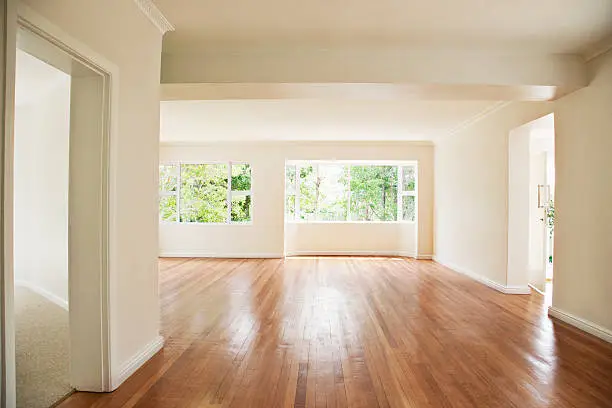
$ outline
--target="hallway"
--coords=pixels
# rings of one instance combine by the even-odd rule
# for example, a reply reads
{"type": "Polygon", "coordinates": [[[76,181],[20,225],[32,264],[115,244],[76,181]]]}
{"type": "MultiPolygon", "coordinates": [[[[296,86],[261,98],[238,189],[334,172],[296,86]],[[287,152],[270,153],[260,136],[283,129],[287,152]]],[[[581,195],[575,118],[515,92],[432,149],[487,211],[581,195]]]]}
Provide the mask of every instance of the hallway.
{"type": "Polygon", "coordinates": [[[612,345],[549,319],[541,295],[504,295],[431,261],[418,261],[402,258],[326,257],[318,258],[254,259],[161,259],[160,264],[160,293],[162,308],[162,334],[167,341],[164,349],[112,394],[75,393],[60,407],[195,407],[212,406],[235,407],[476,407],[571,407],[612,406],[612,345]]]}

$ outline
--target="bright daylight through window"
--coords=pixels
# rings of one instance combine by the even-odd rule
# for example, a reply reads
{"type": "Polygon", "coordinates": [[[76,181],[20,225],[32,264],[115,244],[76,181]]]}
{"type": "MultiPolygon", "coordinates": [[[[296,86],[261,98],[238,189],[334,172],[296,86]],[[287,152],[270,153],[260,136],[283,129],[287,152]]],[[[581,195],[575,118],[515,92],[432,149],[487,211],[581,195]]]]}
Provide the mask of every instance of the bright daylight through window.
{"type": "Polygon", "coordinates": [[[159,181],[160,197],[160,221],[169,222],[212,223],[238,223],[251,221],[252,204],[251,185],[251,169],[249,164],[229,162],[231,163],[203,163],[193,164],[189,163],[165,164],[160,165],[159,181]]]}
{"type": "Polygon", "coordinates": [[[332,221],[355,221],[370,222],[403,221],[414,222],[416,218],[417,173],[415,164],[388,165],[384,164],[305,162],[291,162],[286,165],[285,184],[286,194],[285,211],[287,220],[300,221],[315,221],[319,222],[332,221]]]}

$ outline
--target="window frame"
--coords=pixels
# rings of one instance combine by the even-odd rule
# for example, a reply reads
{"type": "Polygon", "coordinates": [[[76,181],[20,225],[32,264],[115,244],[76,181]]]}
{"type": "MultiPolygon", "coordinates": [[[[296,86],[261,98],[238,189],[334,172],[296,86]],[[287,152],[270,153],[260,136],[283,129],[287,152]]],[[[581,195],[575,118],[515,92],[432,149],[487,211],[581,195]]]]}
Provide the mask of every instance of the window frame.
{"type": "Polygon", "coordinates": [[[385,224],[393,223],[414,224],[418,222],[418,177],[419,164],[417,160],[400,161],[378,160],[286,160],[285,164],[284,173],[285,182],[284,185],[284,212],[285,222],[290,223],[326,223],[331,224],[335,223],[374,224],[378,223],[385,224]],[[397,195],[397,211],[396,220],[388,221],[369,221],[351,220],[351,203],[352,199],[351,182],[351,166],[390,166],[397,167],[398,176],[397,195]],[[318,177],[320,165],[337,165],[348,166],[348,182],[346,220],[318,220],[317,218],[319,211],[318,205],[315,209],[315,220],[305,220],[300,218],[300,167],[313,166],[315,169],[315,175],[318,177]],[[413,167],[415,176],[415,186],[413,191],[403,191],[403,167],[413,167]],[[407,196],[415,197],[415,209],[414,220],[403,220],[403,199],[407,196]],[[295,170],[295,177],[292,195],[288,194],[286,181],[287,171],[287,166],[294,166],[295,170]],[[291,195],[295,196],[294,205],[293,219],[287,219],[287,198],[291,195]]]}
{"type": "MultiPolygon", "coordinates": [[[[159,167],[164,166],[176,166],[178,172],[177,177],[177,187],[176,191],[159,191],[159,198],[166,196],[176,196],[176,220],[174,221],[159,219],[159,223],[168,224],[199,225],[252,225],[254,216],[253,213],[253,208],[251,208],[250,221],[231,221],[232,211],[232,198],[240,196],[250,196],[253,203],[253,166],[247,161],[164,161],[159,163],[159,167]],[[181,165],[227,165],[227,191],[226,195],[227,213],[225,222],[210,222],[182,221],[180,216],[181,204],[181,196],[182,174],[181,165]],[[231,183],[232,171],[232,166],[243,164],[249,165],[250,169],[250,176],[251,188],[248,190],[233,191],[231,183]]],[[[158,213],[161,216],[159,208],[159,200],[158,203],[158,213]]],[[[158,186],[159,184],[159,176],[158,178],[158,186]]]]}

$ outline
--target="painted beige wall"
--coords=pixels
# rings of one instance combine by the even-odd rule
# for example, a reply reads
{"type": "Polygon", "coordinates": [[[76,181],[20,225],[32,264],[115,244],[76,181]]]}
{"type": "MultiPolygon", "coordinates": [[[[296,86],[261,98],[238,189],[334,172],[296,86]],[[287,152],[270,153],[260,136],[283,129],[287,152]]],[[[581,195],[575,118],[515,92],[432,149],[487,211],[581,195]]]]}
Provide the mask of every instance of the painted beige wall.
{"type": "Polygon", "coordinates": [[[118,93],[113,96],[118,103],[116,138],[113,142],[113,161],[116,171],[111,182],[111,188],[116,199],[114,203],[116,235],[111,238],[111,296],[114,302],[111,311],[111,352],[113,371],[119,371],[145,347],[157,338],[159,327],[159,312],[157,266],[158,231],[157,186],[159,143],[159,92],[161,33],[142,13],[134,2],[119,0],[100,1],[90,0],[24,0],[25,4],[73,37],[118,67],[118,93]]]}
{"type": "Polygon", "coordinates": [[[508,139],[510,130],[551,112],[552,104],[543,102],[519,102],[507,105],[460,132],[437,141],[435,149],[435,254],[438,261],[458,270],[462,270],[506,286],[507,255],[508,173],[508,139]]]}
{"type": "MultiPolygon", "coordinates": [[[[217,143],[190,145],[162,144],[160,151],[160,161],[246,161],[252,165],[253,183],[253,225],[208,225],[160,223],[160,254],[175,255],[198,253],[205,255],[239,255],[282,256],[284,249],[284,160],[419,160],[419,194],[418,253],[422,255],[432,255],[433,236],[433,146],[429,144],[404,142],[372,143],[368,142],[260,142],[256,143],[217,143]]],[[[400,246],[406,251],[415,252],[415,243],[409,237],[415,226],[411,224],[378,224],[378,227],[370,226],[362,230],[363,234],[371,233],[375,227],[380,241],[374,249],[382,251],[397,251],[400,246]]],[[[302,228],[312,239],[307,242],[296,242],[299,246],[291,249],[306,250],[317,238],[331,232],[326,226],[317,228],[310,225],[298,225],[290,230],[291,237],[295,235],[295,228],[302,228]]],[[[350,232],[341,226],[330,233],[340,236],[350,232]]],[[[339,247],[328,247],[328,251],[340,251],[339,247]]]]}
{"type": "Polygon", "coordinates": [[[528,264],[530,252],[529,230],[530,226],[530,189],[531,185],[530,178],[531,169],[529,161],[530,157],[530,128],[527,124],[511,131],[508,138],[508,196],[507,269],[506,286],[525,286],[528,281],[528,264]]]}
{"type": "Polygon", "coordinates": [[[288,255],[314,253],[319,254],[352,253],[363,254],[405,256],[417,257],[417,246],[416,224],[402,222],[394,223],[302,223],[288,222],[285,229],[285,249],[288,255]]]}
{"type": "Polygon", "coordinates": [[[589,63],[592,78],[590,86],[555,102],[556,142],[556,190],[557,224],[555,232],[555,242],[553,307],[594,323],[612,331],[612,270],[610,259],[612,244],[610,204],[612,200],[612,162],[610,158],[612,150],[612,50],[589,63]]]}
{"type": "Polygon", "coordinates": [[[612,219],[608,208],[612,198],[612,168],[610,164],[612,117],[612,53],[608,52],[589,63],[592,80],[588,87],[551,103],[514,103],[503,108],[464,130],[436,144],[435,169],[436,202],[435,207],[435,251],[438,260],[452,267],[469,271],[503,285],[507,284],[506,266],[507,252],[507,179],[508,134],[512,129],[551,112],[555,112],[556,190],[555,194],[557,215],[555,241],[553,307],[612,331],[612,305],[610,301],[612,286],[609,257],[612,241],[609,229],[612,219]]]}
{"type": "Polygon", "coordinates": [[[25,102],[17,105],[15,110],[14,191],[14,270],[16,283],[26,285],[61,305],[68,302],[68,164],[70,125],[70,76],[29,56],[31,61],[50,73],[47,77],[50,83],[42,91],[27,88],[20,75],[25,66],[17,64],[16,98],[25,102]]]}

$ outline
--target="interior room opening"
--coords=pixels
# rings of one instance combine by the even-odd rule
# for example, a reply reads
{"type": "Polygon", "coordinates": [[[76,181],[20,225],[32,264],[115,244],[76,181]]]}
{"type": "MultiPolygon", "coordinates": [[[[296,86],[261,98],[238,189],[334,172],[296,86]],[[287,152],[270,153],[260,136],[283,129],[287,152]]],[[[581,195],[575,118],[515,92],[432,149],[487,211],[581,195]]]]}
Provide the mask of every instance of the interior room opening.
{"type": "Polygon", "coordinates": [[[97,391],[102,389],[103,339],[100,333],[103,322],[102,271],[103,243],[104,185],[106,95],[105,76],[25,24],[18,29],[17,44],[14,149],[10,152],[14,169],[12,183],[14,211],[13,225],[15,366],[6,367],[15,375],[17,407],[35,408],[52,406],[75,389],[97,391]]]}
{"type": "Polygon", "coordinates": [[[17,402],[20,407],[47,407],[72,391],[69,375],[68,246],[68,210],[70,103],[71,76],[24,51],[18,48],[16,67],[15,139],[14,162],[14,254],[17,402]]]}
{"type": "Polygon", "coordinates": [[[508,283],[515,285],[528,285],[532,290],[546,295],[547,304],[552,303],[552,290],[554,247],[555,187],[555,169],[554,114],[550,114],[514,129],[509,136],[508,247],[508,283]]]}

